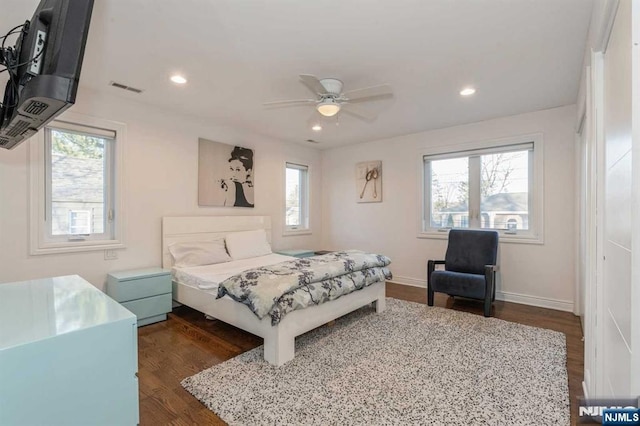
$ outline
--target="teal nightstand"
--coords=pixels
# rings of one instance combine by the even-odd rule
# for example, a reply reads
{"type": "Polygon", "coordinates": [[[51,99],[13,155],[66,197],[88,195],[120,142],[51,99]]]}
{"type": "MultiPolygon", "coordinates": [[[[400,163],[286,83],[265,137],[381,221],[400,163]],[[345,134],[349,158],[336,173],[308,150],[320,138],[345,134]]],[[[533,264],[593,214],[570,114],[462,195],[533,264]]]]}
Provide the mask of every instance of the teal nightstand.
{"type": "Polygon", "coordinates": [[[158,268],[143,269],[109,273],[107,280],[107,294],[137,316],[138,327],[161,321],[166,320],[166,314],[172,310],[172,294],[171,275],[169,271],[158,268]]]}
{"type": "Polygon", "coordinates": [[[314,256],[315,252],[312,250],[281,250],[276,252],[278,254],[300,258],[304,258],[314,256]]]}

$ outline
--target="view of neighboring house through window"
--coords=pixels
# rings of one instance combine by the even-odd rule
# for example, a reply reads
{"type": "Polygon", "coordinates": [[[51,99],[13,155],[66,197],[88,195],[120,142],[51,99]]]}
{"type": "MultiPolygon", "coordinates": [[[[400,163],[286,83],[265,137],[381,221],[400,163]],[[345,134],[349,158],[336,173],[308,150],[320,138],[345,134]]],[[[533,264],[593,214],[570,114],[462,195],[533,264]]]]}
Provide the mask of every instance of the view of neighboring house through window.
{"type": "Polygon", "coordinates": [[[48,240],[66,240],[111,239],[113,235],[113,183],[113,146],[115,139],[115,132],[79,126],[70,126],[58,127],[45,127],[45,156],[46,214],[45,219],[47,227],[48,240]]]}
{"type": "Polygon", "coordinates": [[[502,231],[507,234],[517,234],[530,231],[531,203],[533,191],[533,164],[534,142],[521,144],[492,147],[466,151],[423,156],[425,175],[425,231],[458,228],[493,229],[502,231]]]}
{"type": "Polygon", "coordinates": [[[529,230],[529,157],[532,150],[526,149],[517,151],[489,154],[480,156],[481,164],[481,191],[480,210],[481,228],[510,230],[529,230]]]}
{"type": "Polygon", "coordinates": [[[286,229],[290,231],[309,230],[309,189],[308,166],[291,163],[286,163],[285,194],[285,221],[286,229]]]}
{"type": "Polygon", "coordinates": [[[91,234],[92,225],[93,219],[93,210],[69,210],[69,229],[68,234],[75,235],[87,235],[91,234]]]}

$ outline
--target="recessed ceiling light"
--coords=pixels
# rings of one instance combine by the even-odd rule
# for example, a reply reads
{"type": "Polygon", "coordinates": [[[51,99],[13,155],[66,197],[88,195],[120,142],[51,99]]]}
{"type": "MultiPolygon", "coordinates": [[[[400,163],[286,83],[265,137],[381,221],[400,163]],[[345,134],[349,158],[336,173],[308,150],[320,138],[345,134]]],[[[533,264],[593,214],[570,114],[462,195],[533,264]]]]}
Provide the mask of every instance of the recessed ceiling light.
{"type": "Polygon", "coordinates": [[[471,87],[468,87],[461,90],[460,93],[461,96],[469,96],[473,95],[476,91],[475,89],[471,87]]]}
{"type": "Polygon", "coordinates": [[[174,75],[170,77],[170,79],[171,81],[177,84],[185,84],[187,81],[188,80],[184,77],[180,75],[174,75]]]}
{"type": "Polygon", "coordinates": [[[322,126],[320,124],[316,124],[312,126],[312,130],[317,132],[322,130],[322,126]]]}

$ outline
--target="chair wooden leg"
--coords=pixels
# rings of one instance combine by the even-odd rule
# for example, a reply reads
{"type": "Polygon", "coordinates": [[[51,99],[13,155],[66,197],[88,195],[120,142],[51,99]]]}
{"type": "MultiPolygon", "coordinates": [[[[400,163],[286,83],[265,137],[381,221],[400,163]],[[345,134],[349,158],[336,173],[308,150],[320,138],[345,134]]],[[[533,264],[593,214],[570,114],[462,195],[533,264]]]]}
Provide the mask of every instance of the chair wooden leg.
{"type": "Polygon", "coordinates": [[[497,273],[493,272],[492,279],[492,285],[493,289],[492,296],[492,301],[495,301],[496,287],[496,274],[497,273]]]}
{"type": "Polygon", "coordinates": [[[491,315],[491,309],[492,305],[491,298],[490,296],[486,297],[485,296],[484,305],[484,316],[486,317],[490,317],[491,315]]]}
{"type": "Polygon", "coordinates": [[[491,311],[492,303],[495,298],[495,272],[488,270],[486,270],[485,275],[486,286],[485,290],[484,305],[484,317],[491,317],[491,311]]]}
{"type": "Polygon", "coordinates": [[[427,274],[427,302],[428,306],[433,306],[434,304],[434,292],[431,286],[431,275],[432,273],[435,269],[435,262],[431,260],[428,261],[427,274]]]}

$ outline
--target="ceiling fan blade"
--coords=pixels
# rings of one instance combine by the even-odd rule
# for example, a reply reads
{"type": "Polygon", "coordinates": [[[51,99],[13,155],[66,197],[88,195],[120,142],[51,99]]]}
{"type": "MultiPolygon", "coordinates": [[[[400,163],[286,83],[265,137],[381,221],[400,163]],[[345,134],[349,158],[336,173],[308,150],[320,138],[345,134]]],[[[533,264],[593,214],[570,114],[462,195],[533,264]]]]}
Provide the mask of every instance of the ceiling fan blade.
{"type": "Polygon", "coordinates": [[[341,112],[351,115],[359,119],[370,122],[377,120],[377,115],[363,110],[363,109],[355,107],[353,105],[345,104],[342,107],[341,112]]]}
{"type": "Polygon", "coordinates": [[[289,100],[275,101],[263,103],[263,106],[293,106],[310,104],[314,104],[318,101],[311,99],[301,99],[297,100],[289,100]]]}
{"type": "Polygon", "coordinates": [[[310,75],[303,75],[305,74],[299,76],[302,83],[313,93],[317,95],[320,95],[328,93],[324,87],[320,82],[316,76],[310,75]]]}
{"type": "Polygon", "coordinates": [[[386,84],[374,86],[345,92],[342,97],[351,103],[361,102],[365,101],[388,98],[393,96],[392,87],[386,84]]]}

